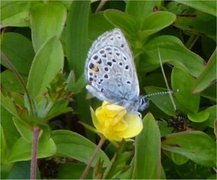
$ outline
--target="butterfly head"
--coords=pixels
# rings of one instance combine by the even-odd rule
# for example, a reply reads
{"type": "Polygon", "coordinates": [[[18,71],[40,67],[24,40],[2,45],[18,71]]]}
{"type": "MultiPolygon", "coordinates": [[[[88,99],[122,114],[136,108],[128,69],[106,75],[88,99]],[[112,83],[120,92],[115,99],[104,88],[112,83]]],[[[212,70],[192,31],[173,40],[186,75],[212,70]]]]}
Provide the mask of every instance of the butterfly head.
{"type": "Polygon", "coordinates": [[[141,111],[143,111],[146,107],[147,109],[148,104],[149,106],[149,102],[148,98],[147,98],[144,96],[140,96],[139,99],[139,105],[138,110],[141,111]]]}

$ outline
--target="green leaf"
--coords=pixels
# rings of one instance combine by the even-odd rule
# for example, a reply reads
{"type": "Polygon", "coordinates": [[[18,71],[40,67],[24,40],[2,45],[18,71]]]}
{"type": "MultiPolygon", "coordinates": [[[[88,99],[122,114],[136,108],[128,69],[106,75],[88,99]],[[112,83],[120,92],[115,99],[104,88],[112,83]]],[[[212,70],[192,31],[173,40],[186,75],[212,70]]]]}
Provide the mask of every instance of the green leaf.
{"type": "MultiPolygon", "coordinates": [[[[175,116],[175,111],[170,99],[169,95],[157,95],[155,96],[151,96],[150,99],[155,105],[165,113],[168,115],[173,116],[175,116]]],[[[167,89],[156,87],[152,87],[148,86],[150,87],[145,87],[146,94],[150,94],[154,93],[165,92],[167,91],[167,89]]]]}
{"type": "Polygon", "coordinates": [[[68,106],[68,102],[56,102],[51,109],[47,115],[45,119],[45,121],[47,121],[53,118],[58,116],[59,115],[69,112],[72,112],[72,108],[68,106]]]}
{"type": "Polygon", "coordinates": [[[188,114],[188,119],[192,121],[193,122],[197,122],[198,123],[203,122],[207,120],[208,120],[209,116],[209,112],[205,110],[203,111],[201,111],[197,113],[191,114],[192,113],[188,114]]]}
{"type": "Polygon", "coordinates": [[[195,54],[186,48],[179,39],[174,36],[162,35],[164,36],[158,36],[149,40],[144,46],[143,48],[144,50],[144,54],[142,54],[141,59],[145,59],[138,65],[143,66],[140,68],[147,73],[159,67],[160,66],[158,54],[158,48],[160,51],[161,58],[163,63],[168,63],[185,70],[189,72],[192,75],[198,77],[204,69],[204,61],[201,57],[196,54],[195,54]]]}
{"type": "MultiPolygon", "coordinates": [[[[15,67],[18,72],[25,75],[28,75],[29,71],[34,55],[34,51],[30,40],[24,36],[20,34],[12,32],[6,32],[8,33],[3,33],[1,36],[1,45],[2,51],[4,54],[10,61],[15,67]]],[[[7,64],[4,63],[4,61],[2,61],[3,65],[7,67],[8,67],[7,64]]]]}
{"type": "Polygon", "coordinates": [[[213,179],[215,180],[216,178],[216,174],[217,173],[213,174],[207,178],[208,180],[213,179]]]}
{"type": "Polygon", "coordinates": [[[148,15],[154,11],[159,9],[161,5],[161,0],[149,1],[142,1],[128,0],[126,6],[126,12],[131,15],[134,16],[136,16],[140,18],[140,17],[148,15]]]}
{"type": "Polygon", "coordinates": [[[14,101],[13,99],[9,97],[4,95],[1,90],[0,94],[1,92],[1,99],[0,103],[2,107],[3,107],[10,113],[14,116],[18,118],[19,120],[19,114],[18,114],[15,106],[14,101]]]}
{"type": "Polygon", "coordinates": [[[1,156],[1,164],[5,164],[3,163],[5,162],[7,158],[6,155],[6,151],[7,147],[6,142],[4,131],[2,125],[0,125],[0,134],[1,138],[0,136],[1,140],[1,150],[0,148],[1,156]]]}
{"type": "Polygon", "coordinates": [[[18,131],[23,138],[25,140],[30,143],[31,143],[32,139],[32,127],[25,122],[25,121],[18,119],[14,117],[12,118],[15,125],[18,131]]]}
{"type": "MultiPolygon", "coordinates": [[[[207,36],[212,38],[215,42],[216,30],[216,17],[198,10],[182,4],[173,1],[168,3],[167,7],[168,11],[175,13],[177,15],[177,19],[173,25],[177,28],[181,30],[186,34],[190,35],[190,39],[186,42],[187,47],[191,47],[194,44],[193,39],[197,40],[197,38],[200,34],[204,34],[201,39],[208,37],[207,36]]],[[[209,46],[211,45],[205,44],[209,46]]],[[[207,52],[204,53],[207,54],[207,52]]]]}
{"type": "Polygon", "coordinates": [[[101,12],[95,14],[91,14],[89,17],[88,32],[88,38],[91,40],[96,40],[98,36],[105,32],[106,31],[108,31],[108,29],[112,29],[113,27],[109,22],[108,24],[106,17],[105,19],[104,13],[99,13],[101,12]]]}
{"type": "Polygon", "coordinates": [[[63,70],[64,60],[64,56],[62,46],[59,40],[55,37],[53,37],[46,42],[36,54],[31,67],[28,79],[27,87],[32,97],[36,97],[46,91],[46,89],[49,85],[49,83],[53,80],[57,73],[58,73],[63,70]]]}
{"type": "Polygon", "coordinates": [[[74,77],[73,72],[70,72],[68,78],[67,77],[68,88],[73,94],[77,94],[81,92],[82,92],[83,88],[85,87],[86,83],[84,76],[84,74],[80,76],[78,80],[77,79],[76,83],[74,77]]]}
{"type": "MultiPolygon", "coordinates": [[[[212,169],[211,171],[212,168],[202,166],[197,164],[190,160],[189,161],[182,165],[176,165],[170,160],[164,156],[165,163],[164,164],[165,172],[166,170],[167,179],[207,179],[208,176],[210,176],[210,174],[213,174],[212,169]]],[[[167,151],[166,153],[168,154],[167,151]]]]}
{"type": "Polygon", "coordinates": [[[182,155],[175,153],[172,152],[171,155],[171,157],[174,163],[178,165],[182,165],[186,163],[189,159],[182,155]]]}
{"type": "MultiPolygon", "coordinates": [[[[66,130],[57,130],[52,132],[52,137],[57,147],[57,154],[58,156],[72,158],[78,160],[87,164],[93,153],[96,147],[96,145],[87,139],[80,135],[74,132],[66,130]]],[[[105,154],[101,149],[99,153],[98,153],[96,158],[92,166],[95,166],[99,159],[103,161],[104,161],[103,165],[106,166],[109,164],[109,160],[106,154],[105,154]]]]}
{"type": "Polygon", "coordinates": [[[184,132],[176,133],[168,135],[162,138],[162,148],[167,151],[173,152],[184,156],[201,165],[207,166],[210,167],[214,167],[215,165],[215,157],[216,149],[215,151],[216,144],[215,146],[215,141],[206,134],[200,131],[186,131],[184,132]]]}
{"type": "Polygon", "coordinates": [[[204,36],[202,37],[201,38],[201,46],[202,50],[200,51],[205,55],[203,56],[207,59],[210,58],[211,54],[215,51],[216,47],[216,44],[215,39],[212,39],[208,37],[204,36]]]}
{"type": "MultiPolygon", "coordinates": [[[[79,179],[81,175],[85,168],[85,165],[82,163],[63,163],[65,164],[60,164],[58,168],[58,172],[57,179],[79,179]]],[[[91,179],[93,174],[93,172],[91,168],[87,176],[86,175],[86,179],[91,179]]]]}
{"type": "Polygon", "coordinates": [[[166,11],[157,11],[152,13],[143,19],[142,19],[143,21],[142,26],[140,30],[142,31],[138,33],[140,34],[139,35],[144,39],[144,38],[149,36],[157,32],[170,25],[175,21],[176,17],[174,14],[166,11]]]}
{"type": "Polygon", "coordinates": [[[127,169],[126,168],[122,169],[122,172],[116,176],[113,177],[113,179],[130,179],[131,178],[132,170],[132,166],[127,169]]]}
{"type": "Polygon", "coordinates": [[[161,169],[161,157],[160,136],[160,132],[157,124],[152,114],[148,113],[144,118],[143,129],[142,131],[136,138],[135,150],[134,165],[133,179],[157,179],[160,177],[161,169]]]}
{"type": "Polygon", "coordinates": [[[217,137],[217,120],[215,120],[214,123],[214,132],[216,139],[217,137]]]}
{"type": "Polygon", "coordinates": [[[188,113],[197,113],[199,106],[200,100],[200,96],[199,94],[195,95],[192,94],[192,90],[194,81],[193,77],[191,76],[186,72],[178,68],[174,68],[172,72],[171,78],[172,84],[173,89],[175,89],[179,90],[179,92],[174,94],[178,108],[187,114],[188,113]]]}
{"type": "Polygon", "coordinates": [[[131,169],[132,166],[130,166],[126,163],[130,161],[131,161],[132,156],[131,158],[132,152],[130,151],[124,151],[124,147],[121,151],[119,147],[118,152],[116,150],[116,154],[114,162],[110,170],[109,171],[108,176],[107,174],[106,179],[123,179],[123,177],[124,175],[126,180],[126,178],[130,179],[131,176],[129,172],[127,171],[131,171],[132,167],[131,169]],[[125,176],[129,175],[128,176],[128,177],[125,176]]]}
{"type": "Polygon", "coordinates": [[[30,15],[31,19],[30,18],[31,25],[33,46],[36,53],[38,51],[40,47],[52,37],[57,36],[55,37],[59,38],[63,30],[65,24],[66,18],[66,9],[64,5],[62,3],[58,2],[54,2],[50,1],[49,3],[36,3],[31,7],[30,11],[30,15]]]}
{"type": "Polygon", "coordinates": [[[207,88],[207,87],[211,85],[211,83],[216,79],[216,75],[217,59],[216,61],[217,57],[217,51],[216,49],[210,58],[208,63],[206,67],[202,73],[200,75],[198,79],[195,84],[193,91],[195,93],[201,92],[202,91],[207,88]]]}
{"type": "Polygon", "coordinates": [[[139,27],[139,22],[136,21],[138,20],[134,18],[134,17],[127,14],[117,10],[106,10],[104,13],[105,18],[113,25],[120,28],[121,30],[125,31],[128,35],[132,36],[135,35],[136,29],[140,28],[139,27]]]}
{"type": "Polygon", "coordinates": [[[193,14],[193,16],[188,16],[190,17],[184,15],[182,16],[178,16],[176,21],[174,24],[175,27],[180,29],[190,34],[193,34],[197,36],[200,34],[204,34],[208,37],[213,38],[211,39],[215,40],[216,32],[216,18],[213,16],[197,11],[188,12],[191,10],[186,10],[190,15],[191,14],[193,14]]]}
{"type": "Polygon", "coordinates": [[[175,1],[186,5],[199,10],[206,13],[210,14],[214,16],[216,16],[216,2],[214,1],[209,1],[199,0],[195,1],[183,0],[175,0],[175,1]]]}
{"type": "Polygon", "coordinates": [[[217,86],[215,85],[209,87],[208,88],[201,92],[201,96],[211,101],[212,102],[216,103],[217,102],[217,98],[216,94],[217,90],[217,86]]]}
{"type": "MultiPolygon", "coordinates": [[[[32,147],[32,143],[29,143],[21,137],[22,138],[19,138],[12,148],[10,153],[9,160],[11,162],[23,161],[30,160],[32,152],[31,153],[32,147]]],[[[56,152],[56,146],[54,142],[51,138],[48,140],[44,138],[40,138],[39,140],[37,157],[38,159],[41,158],[49,157],[55,154],[56,152]]]]}
{"type": "Polygon", "coordinates": [[[6,141],[7,148],[11,149],[11,148],[20,136],[13,122],[12,118],[13,116],[8,111],[1,107],[1,125],[4,131],[4,133],[6,141]]]}
{"type": "MultiPolygon", "coordinates": [[[[30,168],[31,162],[29,161],[26,161],[22,162],[17,162],[15,163],[10,171],[10,173],[7,178],[8,179],[29,179],[30,177],[30,168]]],[[[41,179],[40,176],[40,172],[38,166],[37,168],[36,175],[37,179],[41,179]]]]}
{"type": "MultiPolygon", "coordinates": [[[[24,92],[24,88],[22,87],[20,82],[17,79],[15,75],[12,71],[8,70],[5,70],[5,71],[1,73],[1,84],[5,91],[6,90],[8,92],[15,92],[22,93],[24,92]]],[[[27,80],[26,76],[22,76],[22,77],[25,83],[27,80]]]]}
{"type": "Polygon", "coordinates": [[[167,179],[166,176],[164,169],[161,164],[161,172],[160,179],[167,179]]]}
{"type": "MultiPolygon", "coordinates": [[[[84,85],[84,79],[81,77],[83,76],[85,63],[88,51],[88,28],[90,8],[90,2],[89,0],[87,1],[73,1],[69,10],[69,12],[67,18],[66,26],[63,36],[64,34],[64,45],[69,69],[73,69],[75,76],[75,80],[77,81],[76,85],[84,85]]],[[[77,112],[82,116],[82,119],[85,119],[90,120],[88,104],[86,102],[86,92],[83,88],[84,86],[79,90],[83,90],[79,95],[75,96],[75,99],[77,103],[77,106],[73,108],[77,112]]]]}
{"type": "Polygon", "coordinates": [[[89,0],[87,1],[73,1],[70,8],[68,15],[66,24],[66,28],[64,32],[64,38],[65,50],[68,62],[69,68],[74,70],[75,75],[76,79],[80,77],[83,74],[85,62],[87,56],[88,46],[88,18],[90,7],[90,2],[89,0]]]}
{"type": "Polygon", "coordinates": [[[30,2],[28,2],[22,1],[24,2],[18,1],[1,1],[1,28],[8,27],[8,26],[23,27],[28,26],[29,24],[28,17],[29,19],[29,12],[30,2]]]}
{"type": "Polygon", "coordinates": [[[138,46],[138,41],[139,41],[143,44],[145,38],[159,31],[173,23],[175,20],[175,15],[169,12],[160,11],[158,12],[154,12],[150,14],[142,19],[134,19],[136,18],[120,11],[114,10],[106,10],[104,14],[108,21],[112,24],[118,27],[124,31],[130,40],[134,41],[135,45],[133,46],[138,46]]]}
{"type": "Polygon", "coordinates": [[[164,136],[168,134],[172,133],[172,132],[174,128],[172,127],[168,127],[168,122],[164,120],[163,121],[159,121],[158,123],[161,135],[162,136],[164,136]]]}
{"type": "Polygon", "coordinates": [[[217,113],[216,115],[217,109],[217,105],[214,105],[209,107],[205,110],[209,113],[208,123],[209,127],[213,128],[214,126],[214,121],[217,120],[217,113]]]}

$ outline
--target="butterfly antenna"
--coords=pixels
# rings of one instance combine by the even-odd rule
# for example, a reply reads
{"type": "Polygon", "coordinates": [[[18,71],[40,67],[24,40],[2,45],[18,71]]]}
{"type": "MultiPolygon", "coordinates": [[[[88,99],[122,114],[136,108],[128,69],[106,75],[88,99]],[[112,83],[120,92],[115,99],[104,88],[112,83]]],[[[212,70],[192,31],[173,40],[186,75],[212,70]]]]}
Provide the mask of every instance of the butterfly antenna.
{"type": "Polygon", "coordinates": [[[171,91],[160,92],[152,93],[144,96],[145,98],[149,98],[153,96],[164,95],[168,95],[169,93],[169,95],[180,91],[178,90],[174,91],[170,90],[171,91]]]}
{"type": "MultiPolygon", "coordinates": [[[[163,66],[161,57],[159,47],[158,48],[158,56],[160,64],[160,65],[162,72],[165,83],[168,90],[168,92],[173,92],[170,88],[167,80],[163,66]]],[[[175,111],[176,111],[176,105],[173,98],[172,93],[168,93],[170,98],[175,111]]]]}

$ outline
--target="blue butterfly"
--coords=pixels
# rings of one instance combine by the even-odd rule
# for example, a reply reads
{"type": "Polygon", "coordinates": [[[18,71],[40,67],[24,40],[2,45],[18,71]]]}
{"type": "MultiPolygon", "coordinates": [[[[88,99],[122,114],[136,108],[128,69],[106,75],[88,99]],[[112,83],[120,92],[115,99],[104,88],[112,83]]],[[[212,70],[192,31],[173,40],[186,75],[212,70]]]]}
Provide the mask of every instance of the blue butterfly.
{"type": "Polygon", "coordinates": [[[88,55],[86,62],[85,69],[85,76],[88,83],[86,87],[89,92],[94,96],[103,101],[107,101],[113,103],[123,106],[129,111],[136,112],[143,110],[148,106],[148,99],[144,96],[140,96],[140,90],[136,71],[132,54],[128,43],[120,29],[115,28],[114,30],[110,31],[104,33],[95,40],[90,49],[88,55]]]}

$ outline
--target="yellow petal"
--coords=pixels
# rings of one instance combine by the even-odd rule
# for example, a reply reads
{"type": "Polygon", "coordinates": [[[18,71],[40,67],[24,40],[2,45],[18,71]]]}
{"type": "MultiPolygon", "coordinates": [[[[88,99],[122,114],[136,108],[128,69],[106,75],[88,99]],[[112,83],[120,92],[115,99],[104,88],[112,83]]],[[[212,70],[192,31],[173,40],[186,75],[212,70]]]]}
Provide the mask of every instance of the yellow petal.
{"type": "Polygon", "coordinates": [[[91,113],[91,115],[93,123],[97,130],[99,131],[100,128],[101,130],[101,123],[99,123],[98,119],[95,114],[93,109],[91,108],[90,107],[91,113]]]}
{"type": "Polygon", "coordinates": [[[137,115],[132,113],[128,113],[125,117],[125,121],[127,122],[128,126],[128,128],[124,131],[123,131],[121,136],[124,138],[130,138],[134,137],[140,133],[143,128],[143,126],[142,119],[137,115]]]}
{"type": "Polygon", "coordinates": [[[114,104],[108,102],[104,102],[102,106],[104,108],[108,110],[109,111],[117,112],[123,110],[124,110],[126,109],[122,106],[114,104]]]}
{"type": "Polygon", "coordinates": [[[103,134],[108,140],[113,141],[120,141],[124,138],[131,138],[139,134],[141,131],[143,127],[142,121],[140,117],[136,114],[131,113],[127,112],[125,108],[121,106],[114,104],[109,103],[107,102],[103,102],[102,106],[96,109],[95,114],[92,110],[91,113],[94,125],[99,133],[103,134]]]}

